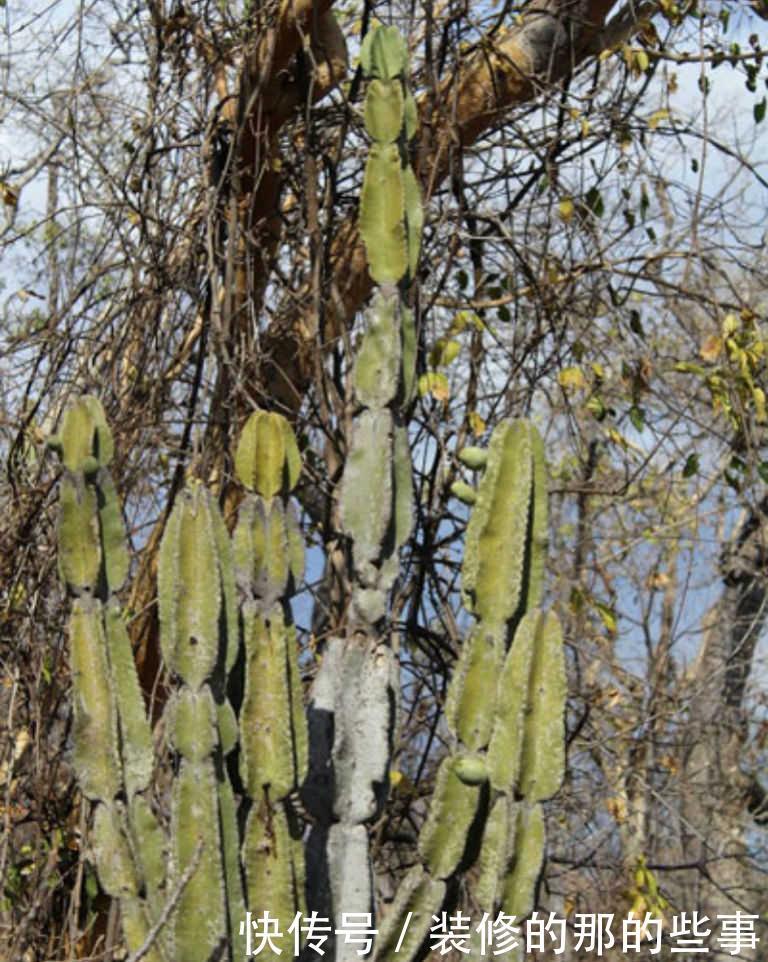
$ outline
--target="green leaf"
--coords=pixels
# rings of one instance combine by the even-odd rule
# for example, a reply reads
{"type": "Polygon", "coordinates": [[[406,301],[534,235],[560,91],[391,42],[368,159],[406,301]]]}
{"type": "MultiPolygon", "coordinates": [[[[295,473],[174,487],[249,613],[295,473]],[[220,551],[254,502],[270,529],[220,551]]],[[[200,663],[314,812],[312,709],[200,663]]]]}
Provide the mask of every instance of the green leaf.
{"type": "Polygon", "coordinates": [[[630,421],[635,429],[639,432],[642,431],[645,425],[645,415],[644,410],[636,405],[633,405],[629,411],[629,415],[630,421]]]}
{"type": "Polygon", "coordinates": [[[762,122],[765,117],[766,111],[766,99],[764,96],[761,101],[755,104],[753,108],[753,113],[756,125],[762,122]]]}
{"type": "Polygon", "coordinates": [[[598,218],[602,217],[604,213],[604,203],[600,192],[596,187],[592,187],[587,193],[585,197],[585,201],[590,211],[598,218]]]}
{"type": "Polygon", "coordinates": [[[599,615],[601,620],[608,631],[612,634],[617,633],[617,620],[615,612],[611,606],[601,602],[594,602],[594,605],[599,615]]]}
{"type": "Polygon", "coordinates": [[[607,408],[602,398],[598,395],[595,395],[587,401],[586,407],[593,415],[597,421],[601,421],[607,416],[607,408]]]}
{"type": "Polygon", "coordinates": [[[689,455],[685,463],[682,474],[683,478],[689,478],[699,473],[699,457],[696,453],[689,455]]]}

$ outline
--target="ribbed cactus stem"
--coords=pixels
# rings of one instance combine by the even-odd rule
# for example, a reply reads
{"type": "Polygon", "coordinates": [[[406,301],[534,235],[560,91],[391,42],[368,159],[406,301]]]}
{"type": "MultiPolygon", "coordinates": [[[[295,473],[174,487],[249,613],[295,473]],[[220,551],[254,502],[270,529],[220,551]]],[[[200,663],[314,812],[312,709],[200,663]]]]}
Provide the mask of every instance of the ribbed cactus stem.
{"type": "MultiPolygon", "coordinates": [[[[333,798],[334,825],[318,824],[309,845],[321,864],[311,866],[317,877],[329,877],[330,904],[310,906],[339,918],[342,912],[371,912],[374,903],[368,835],[386,800],[399,679],[397,659],[386,624],[391,593],[399,568],[399,551],[410,535],[413,519],[411,455],[403,410],[413,391],[416,349],[415,325],[406,302],[408,286],[416,272],[422,218],[420,193],[408,160],[408,142],[416,133],[416,109],[407,86],[408,50],[397,29],[378,27],[365,38],[360,57],[368,82],[364,111],[366,129],[371,139],[360,203],[360,229],[366,248],[370,275],[378,286],[364,317],[364,329],[354,360],[351,382],[356,406],[338,498],[339,517],[352,557],[351,599],[345,632],[325,643],[322,662],[315,684],[311,715],[322,730],[326,713],[332,713],[332,744],[324,730],[314,732],[314,739],[331,757],[316,760],[315,770],[321,773],[318,793],[328,801],[333,798]],[[322,783],[323,771],[333,771],[333,792],[322,783]]],[[[355,945],[335,942],[336,962],[357,960],[355,945]]]]}
{"type": "MultiPolygon", "coordinates": [[[[74,704],[73,759],[82,793],[95,803],[92,851],[104,891],[121,901],[123,926],[129,949],[136,951],[145,943],[160,907],[158,899],[165,880],[166,840],[144,796],[150,785],[153,763],[152,739],[126,626],[115,592],[122,586],[128,574],[129,558],[120,502],[108,469],[115,447],[100,401],[88,396],[74,399],[65,409],[59,433],[50,446],[60,455],[64,470],[60,488],[59,543],[59,571],[70,592],[75,595],[69,629],[74,704]]],[[[148,962],[171,962],[160,939],[147,952],[148,962]]]]}
{"type": "MultiPolygon", "coordinates": [[[[532,910],[544,853],[545,829],[540,803],[558,790],[564,767],[564,715],[566,684],[562,637],[555,615],[540,612],[547,531],[545,466],[542,441],[529,421],[499,424],[487,449],[465,448],[458,459],[469,468],[484,471],[476,492],[462,482],[452,492],[474,506],[468,523],[462,576],[464,600],[478,619],[464,643],[448,689],[445,712],[456,745],[438,769],[431,806],[418,841],[424,875],[413,873],[408,884],[423,891],[426,879],[451,881],[475,864],[474,875],[466,880],[474,904],[494,919],[499,909],[522,919],[532,910]]],[[[392,946],[386,940],[377,948],[376,959],[396,962],[392,946]]],[[[403,962],[410,962],[421,949],[424,941],[409,941],[403,962]]],[[[415,902],[409,893],[396,903],[401,913],[415,902]]],[[[479,958],[480,944],[473,936],[470,957],[479,958]]],[[[397,928],[393,918],[386,931],[397,928]]]]}

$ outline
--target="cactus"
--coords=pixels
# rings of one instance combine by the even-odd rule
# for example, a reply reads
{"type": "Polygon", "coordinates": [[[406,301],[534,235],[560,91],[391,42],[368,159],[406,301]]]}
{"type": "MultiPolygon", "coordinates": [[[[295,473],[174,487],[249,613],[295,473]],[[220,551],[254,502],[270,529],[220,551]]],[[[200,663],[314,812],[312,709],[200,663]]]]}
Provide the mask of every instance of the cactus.
{"type": "MultiPolygon", "coordinates": [[[[448,689],[445,712],[456,746],[439,767],[431,806],[418,842],[425,875],[433,881],[455,879],[474,864],[478,870],[467,884],[476,905],[494,919],[499,910],[522,919],[532,911],[545,848],[545,826],[540,802],[556,793],[564,772],[564,713],[566,685],[562,637],[557,617],[535,608],[541,599],[547,526],[545,465],[541,440],[530,422],[521,421],[501,423],[492,435],[487,454],[475,448],[462,451],[458,459],[474,470],[485,468],[467,528],[462,574],[464,599],[478,620],[464,643],[448,689]]],[[[404,962],[414,959],[422,944],[414,940],[408,944],[404,962]]],[[[377,953],[376,960],[396,961],[390,947],[377,953]]],[[[443,902],[436,889],[429,910],[436,913],[443,902]]],[[[473,938],[471,954],[477,958],[480,944],[473,938]]],[[[397,908],[401,913],[410,903],[406,897],[397,908]]],[[[387,925],[397,928],[394,918],[387,925]]]]}
{"type": "MultiPolygon", "coordinates": [[[[65,410],[61,430],[50,445],[60,453],[63,466],[59,527],[59,571],[74,599],[69,625],[74,711],[74,763],[82,793],[94,803],[93,853],[104,890],[121,900],[126,938],[131,949],[136,950],[146,941],[159,907],[148,895],[156,894],[163,881],[158,878],[157,835],[159,827],[143,796],[148,790],[153,765],[151,736],[122,613],[114,593],[127,577],[128,557],[120,506],[108,468],[113,455],[113,442],[103,409],[95,397],[78,398],[65,410]],[[151,884],[139,867],[145,863],[151,869],[151,884]]],[[[167,962],[157,941],[146,954],[150,962],[167,962]]]]}
{"type": "Polygon", "coordinates": [[[366,165],[360,204],[360,230],[366,246],[370,275],[376,283],[382,285],[406,284],[416,275],[423,219],[420,189],[408,159],[408,145],[417,132],[417,109],[407,85],[408,56],[406,47],[396,28],[379,27],[367,35],[361,50],[361,65],[370,79],[364,106],[365,128],[373,142],[366,165]]]}
{"type": "Polygon", "coordinates": [[[114,447],[100,404],[95,398],[80,398],[65,411],[62,430],[52,445],[62,456],[59,568],[74,598],[69,630],[74,692],[74,763],[83,794],[95,803],[92,851],[104,891],[121,901],[125,937],[131,952],[140,950],[158,921],[162,922],[146,957],[155,962],[207,960],[219,953],[239,958],[238,928],[245,916],[244,867],[255,865],[256,876],[246,880],[250,897],[270,880],[290,878],[291,915],[303,902],[303,853],[296,827],[289,829],[285,797],[303,781],[307,766],[307,739],[295,639],[284,598],[303,570],[303,547],[296,519],[286,499],[301,469],[295,439],[285,420],[259,411],[245,425],[235,464],[247,493],[232,544],[215,500],[201,484],[191,482],[176,500],[161,543],[158,562],[158,592],[161,652],[175,686],[162,714],[167,744],[179,762],[171,796],[170,832],[166,832],[153,813],[150,794],[154,759],[152,738],[123,616],[115,593],[127,576],[128,560],[120,504],[107,468],[114,447]],[[238,807],[225,761],[239,743],[243,780],[253,803],[242,839],[238,824],[238,807]],[[247,684],[238,718],[227,698],[227,680],[240,648],[242,622],[247,684]],[[279,839],[265,855],[265,839],[279,839]]]}
{"type": "MultiPolygon", "coordinates": [[[[128,577],[129,557],[119,498],[108,471],[115,447],[101,404],[91,396],[72,401],[50,446],[61,455],[59,570],[73,600],[69,625],[74,707],[74,765],[82,792],[93,805],[92,850],[102,887],[119,902],[128,949],[156,962],[242,959],[245,910],[279,919],[282,933],[272,941],[283,957],[293,949],[287,927],[298,911],[369,912],[374,904],[369,835],[386,802],[400,682],[397,649],[387,622],[402,548],[410,536],[414,515],[407,409],[414,391],[417,339],[408,290],[417,270],[422,220],[420,191],[407,159],[409,143],[416,133],[417,109],[407,86],[408,51],[395,29],[378,27],[364,41],[360,59],[369,82],[363,115],[372,142],[361,196],[360,225],[376,289],[350,374],[352,427],[337,502],[340,540],[351,561],[346,623],[320,649],[307,729],[298,645],[288,602],[304,573],[304,542],[290,498],[302,471],[298,445],[289,423],[275,412],[255,411],[244,424],[234,456],[235,474],[244,491],[231,537],[214,496],[194,480],[176,498],[161,541],[157,575],[160,643],[169,689],[158,737],[153,739],[117,594],[128,577]],[[162,822],[155,814],[155,773],[171,778],[170,819],[162,822]],[[302,822],[294,805],[298,791],[314,817],[305,857],[302,822]]],[[[557,791],[564,768],[563,719],[566,688],[562,638],[557,618],[541,610],[547,529],[544,445],[529,421],[499,424],[487,448],[465,447],[456,462],[481,474],[477,488],[458,480],[450,490],[471,508],[462,571],[462,598],[474,618],[448,688],[445,710],[452,747],[437,769],[433,798],[418,839],[417,860],[379,926],[375,962],[392,962],[405,917],[412,918],[397,960],[409,962],[422,952],[432,917],[465,890],[483,911],[525,915],[531,910],[546,843],[542,803],[557,791]]],[[[354,943],[335,943],[335,962],[358,959],[354,943]]]]}

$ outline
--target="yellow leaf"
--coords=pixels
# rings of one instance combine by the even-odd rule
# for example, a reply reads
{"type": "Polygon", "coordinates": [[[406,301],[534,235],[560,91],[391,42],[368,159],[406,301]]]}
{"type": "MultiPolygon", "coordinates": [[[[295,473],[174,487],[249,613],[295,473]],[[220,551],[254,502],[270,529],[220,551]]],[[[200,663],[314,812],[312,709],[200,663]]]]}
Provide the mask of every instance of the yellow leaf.
{"type": "Polygon", "coordinates": [[[651,130],[655,130],[658,126],[660,122],[669,118],[669,111],[666,109],[660,109],[652,113],[648,120],[648,125],[651,130]]]}
{"type": "Polygon", "coordinates": [[[430,393],[436,400],[447,401],[450,396],[450,391],[448,381],[444,374],[432,371],[420,376],[418,384],[419,394],[423,397],[430,393]]]}
{"type": "Polygon", "coordinates": [[[475,411],[468,413],[467,419],[470,429],[476,437],[483,435],[486,429],[486,424],[482,417],[475,411]]]}
{"type": "Polygon", "coordinates": [[[628,443],[626,439],[619,431],[614,428],[609,428],[607,432],[609,438],[613,443],[622,448],[627,449],[628,443]]]}
{"type": "Polygon", "coordinates": [[[701,358],[708,362],[714,362],[718,357],[722,350],[722,339],[714,334],[705,339],[700,348],[699,353],[701,358]]]}
{"type": "Polygon", "coordinates": [[[574,203],[570,196],[561,200],[558,206],[558,212],[561,219],[567,223],[571,221],[574,213],[574,203]]]}
{"type": "Polygon", "coordinates": [[[560,371],[558,375],[558,382],[563,389],[570,391],[574,391],[582,389],[586,387],[587,383],[583,373],[580,367],[575,366],[566,368],[560,371]]]}
{"type": "Polygon", "coordinates": [[[722,325],[722,333],[724,337],[726,337],[735,333],[740,329],[740,321],[737,315],[730,313],[725,316],[722,325]]]}
{"type": "Polygon", "coordinates": [[[411,780],[401,771],[394,769],[390,771],[390,784],[392,788],[397,794],[404,795],[409,795],[414,793],[414,786],[411,780]]]}

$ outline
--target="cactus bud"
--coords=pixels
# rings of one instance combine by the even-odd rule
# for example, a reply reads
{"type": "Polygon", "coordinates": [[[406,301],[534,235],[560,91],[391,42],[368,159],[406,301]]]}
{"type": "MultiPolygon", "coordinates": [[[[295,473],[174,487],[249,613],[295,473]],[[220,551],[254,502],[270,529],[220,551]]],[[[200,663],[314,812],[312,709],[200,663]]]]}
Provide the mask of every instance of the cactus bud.
{"type": "Polygon", "coordinates": [[[467,446],[458,452],[458,458],[461,463],[473,470],[479,470],[485,468],[488,457],[488,451],[484,448],[473,446],[467,446]]]}
{"type": "Polygon", "coordinates": [[[464,481],[456,481],[451,484],[450,490],[453,495],[467,505],[474,505],[477,500],[477,493],[475,489],[464,481]]]}

